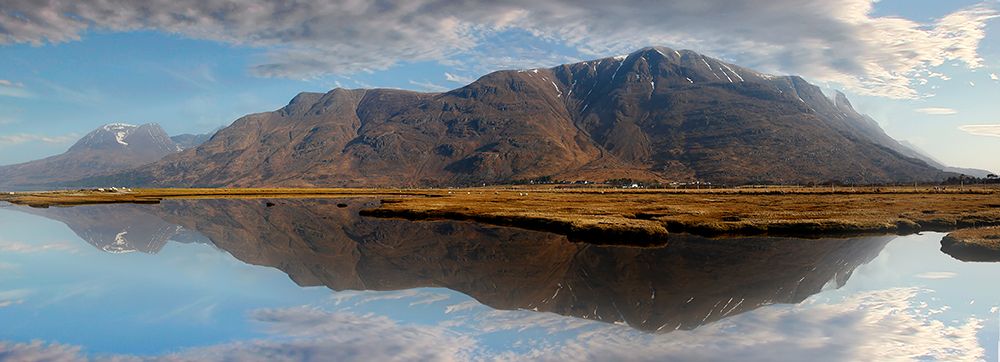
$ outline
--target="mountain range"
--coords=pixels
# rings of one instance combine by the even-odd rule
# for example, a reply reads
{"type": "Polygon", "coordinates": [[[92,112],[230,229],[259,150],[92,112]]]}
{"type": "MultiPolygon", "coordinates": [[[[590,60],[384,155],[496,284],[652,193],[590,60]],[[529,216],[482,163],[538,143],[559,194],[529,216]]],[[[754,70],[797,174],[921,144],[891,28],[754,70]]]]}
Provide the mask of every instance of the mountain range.
{"type": "MultiPolygon", "coordinates": [[[[951,169],[887,135],[873,119],[856,111],[842,92],[829,96],[800,77],[768,75],[690,51],[651,47],[626,55],[540,69],[496,71],[460,88],[441,93],[423,93],[393,89],[335,89],[326,93],[299,93],[283,109],[244,116],[210,138],[185,143],[188,137],[156,149],[163,152],[140,161],[97,167],[35,178],[79,186],[111,185],[188,187],[253,186],[451,186],[507,183],[539,179],[574,181],[625,178],[654,181],[698,181],[729,185],[756,183],[794,184],[835,182],[865,184],[933,181],[956,175],[952,171],[980,171],[951,169]]],[[[1,180],[11,179],[22,185],[27,178],[0,168],[1,180]]]]}

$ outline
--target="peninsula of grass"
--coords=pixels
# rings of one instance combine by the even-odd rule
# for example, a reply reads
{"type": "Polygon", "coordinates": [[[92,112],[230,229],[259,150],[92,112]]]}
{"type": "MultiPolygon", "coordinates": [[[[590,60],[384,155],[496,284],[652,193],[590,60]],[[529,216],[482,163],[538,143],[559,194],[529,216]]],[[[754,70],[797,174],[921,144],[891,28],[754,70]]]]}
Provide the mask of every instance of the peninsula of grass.
{"type": "Polygon", "coordinates": [[[366,216],[420,220],[440,219],[471,220],[484,223],[560,233],[583,241],[630,244],[664,243],[669,233],[689,233],[707,236],[745,236],[758,235],[807,237],[811,238],[879,234],[906,234],[924,231],[950,231],[965,228],[1000,225],[1000,190],[993,188],[940,189],[928,188],[778,188],[693,190],[630,190],[603,188],[562,189],[547,187],[493,188],[461,189],[311,189],[271,188],[241,189],[141,189],[118,191],[81,190],[6,194],[0,195],[0,201],[40,207],[122,202],[153,203],[168,199],[233,198],[371,198],[381,200],[381,206],[361,211],[366,216]]]}
{"type": "Polygon", "coordinates": [[[953,232],[944,237],[941,242],[942,246],[941,250],[957,259],[964,261],[993,262],[1000,262],[1000,227],[989,227],[985,228],[964,229],[953,232]]]}

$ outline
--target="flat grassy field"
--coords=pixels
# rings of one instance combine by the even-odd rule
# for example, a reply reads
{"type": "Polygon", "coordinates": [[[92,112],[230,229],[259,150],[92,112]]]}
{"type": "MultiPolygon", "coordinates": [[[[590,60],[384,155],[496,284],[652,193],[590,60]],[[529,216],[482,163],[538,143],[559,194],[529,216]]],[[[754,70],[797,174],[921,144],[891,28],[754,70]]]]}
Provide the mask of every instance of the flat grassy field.
{"type": "Polygon", "coordinates": [[[207,189],[138,189],[115,192],[87,190],[1,194],[0,200],[37,207],[64,206],[99,203],[155,203],[165,199],[231,198],[374,198],[383,201],[380,207],[361,211],[366,216],[417,219],[442,219],[473,220],[486,223],[555,232],[584,240],[621,239],[633,244],[656,243],[664,240],[669,232],[683,232],[709,236],[733,236],[762,235],[816,237],[895,233],[904,234],[922,231],[951,231],[956,229],[1000,225],[1000,189],[983,187],[941,189],[908,187],[890,188],[763,188],[696,190],[664,190],[536,187],[447,189],[303,189],[261,188],[249,189],[229,188],[207,189]]]}

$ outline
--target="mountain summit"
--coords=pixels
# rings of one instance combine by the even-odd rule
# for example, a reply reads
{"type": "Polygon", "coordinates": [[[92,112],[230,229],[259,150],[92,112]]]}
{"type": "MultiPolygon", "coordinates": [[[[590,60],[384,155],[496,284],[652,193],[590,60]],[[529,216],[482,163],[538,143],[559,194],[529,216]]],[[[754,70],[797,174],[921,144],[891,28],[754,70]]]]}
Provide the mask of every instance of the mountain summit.
{"type": "Polygon", "coordinates": [[[65,153],[47,158],[9,166],[0,166],[0,187],[12,189],[35,188],[42,188],[62,182],[112,173],[121,171],[156,161],[167,155],[181,150],[158,124],[152,123],[138,126],[120,123],[110,123],[90,132],[72,146],[65,153]]]}
{"type": "Polygon", "coordinates": [[[538,69],[493,72],[464,87],[442,93],[425,93],[388,89],[335,89],[327,93],[301,93],[280,110],[243,116],[202,145],[132,171],[93,181],[140,185],[197,186],[437,186],[501,183],[537,178],[602,181],[613,177],[666,181],[705,181],[724,184],[829,182],[868,183],[927,181],[942,178],[947,174],[901,152],[906,148],[885,134],[872,119],[855,111],[845,96],[826,97],[819,88],[796,76],[771,76],[693,52],[652,46],[626,55],[538,69]]]}

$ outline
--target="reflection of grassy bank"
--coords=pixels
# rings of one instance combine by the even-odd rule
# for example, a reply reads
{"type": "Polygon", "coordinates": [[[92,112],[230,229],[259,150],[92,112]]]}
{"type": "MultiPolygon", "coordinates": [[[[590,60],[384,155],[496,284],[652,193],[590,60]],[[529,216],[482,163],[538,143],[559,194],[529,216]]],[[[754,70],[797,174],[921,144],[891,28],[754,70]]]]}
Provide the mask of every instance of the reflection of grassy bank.
{"type": "Polygon", "coordinates": [[[382,207],[363,211],[364,215],[418,219],[470,219],[482,222],[556,232],[587,240],[620,240],[631,243],[663,240],[668,232],[687,232],[711,236],[734,235],[777,235],[810,237],[886,233],[904,234],[924,230],[947,231],[966,227],[1000,225],[1000,190],[985,188],[960,191],[937,192],[927,189],[838,189],[836,193],[827,188],[687,190],[555,189],[554,188],[521,188],[426,189],[420,190],[376,189],[139,189],[129,192],[70,191],[0,195],[0,200],[39,207],[114,202],[153,202],[174,198],[295,198],[369,197],[383,199],[382,207]]]}
{"type": "Polygon", "coordinates": [[[965,261],[987,261],[1000,262],[1000,227],[991,227],[987,228],[965,229],[956,231],[949,234],[942,239],[942,250],[957,259],[965,261]]]}
{"type": "Polygon", "coordinates": [[[165,199],[212,199],[235,198],[247,199],[254,198],[328,198],[406,196],[421,196],[426,194],[418,191],[387,189],[353,189],[285,188],[177,188],[175,189],[134,189],[122,192],[85,190],[50,191],[44,192],[26,192],[7,194],[0,194],[0,201],[7,201],[11,203],[36,207],[65,206],[112,203],[157,203],[165,199]]]}

